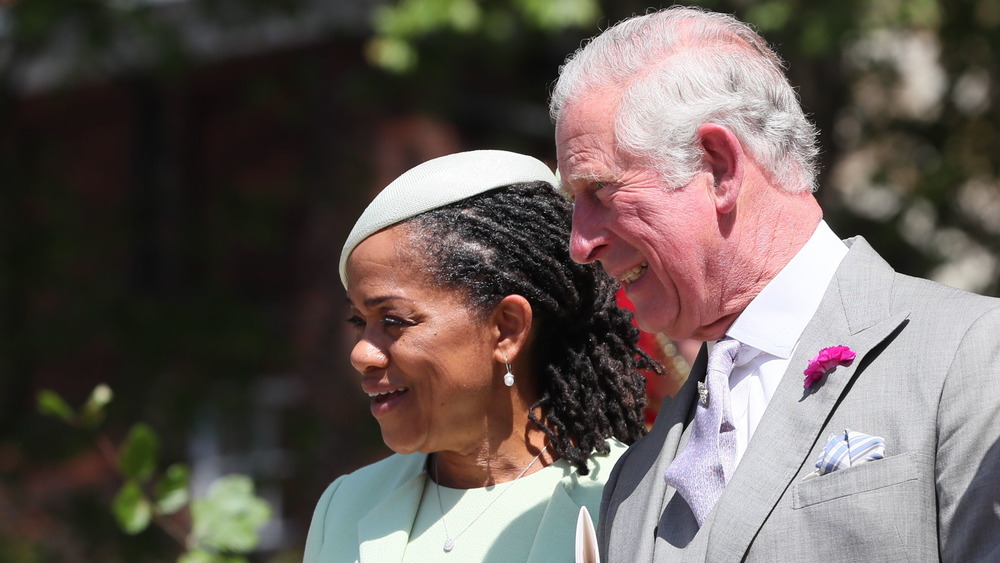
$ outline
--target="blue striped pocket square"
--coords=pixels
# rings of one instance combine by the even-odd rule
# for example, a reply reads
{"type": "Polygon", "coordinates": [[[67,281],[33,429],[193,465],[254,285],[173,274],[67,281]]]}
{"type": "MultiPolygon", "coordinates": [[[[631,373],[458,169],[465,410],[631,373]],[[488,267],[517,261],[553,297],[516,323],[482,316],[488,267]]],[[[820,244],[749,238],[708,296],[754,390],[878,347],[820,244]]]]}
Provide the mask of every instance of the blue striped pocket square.
{"type": "Polygon", "coordinates": [[[820,454],[816,463],[816,470],[805,476],[802,480],[807,480],[817,477],[845,468],[884,458],[885,444],[884,438],[846,429],[842,433],[833,435],[826,444],[820,454]]]}

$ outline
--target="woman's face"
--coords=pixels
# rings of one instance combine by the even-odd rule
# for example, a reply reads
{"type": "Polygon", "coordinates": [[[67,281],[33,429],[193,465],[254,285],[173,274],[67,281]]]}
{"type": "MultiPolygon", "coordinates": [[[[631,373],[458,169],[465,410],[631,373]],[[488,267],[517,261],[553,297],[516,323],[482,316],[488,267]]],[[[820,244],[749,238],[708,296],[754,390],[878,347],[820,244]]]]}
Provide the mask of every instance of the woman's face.
{"type": "Polygon", "coordinates": [[[499,334],[497,326],[474,315],[459,292],[437,286],[426,274],[406,235],[405,226],[396,226],[371,236],[356,247],[347,263],[348,297],[352,310],[350,322],[356,329],[357,340],[351,354],[352,365],[361,375],[361,387],[371,398],[371,412],[380,425],[384,441],[394,451],[400,453],[447,451],[469,453],[486,439],[489,419],[505,407],[510,417],[510,393],[504,385],[496,350],[499,334]]]}

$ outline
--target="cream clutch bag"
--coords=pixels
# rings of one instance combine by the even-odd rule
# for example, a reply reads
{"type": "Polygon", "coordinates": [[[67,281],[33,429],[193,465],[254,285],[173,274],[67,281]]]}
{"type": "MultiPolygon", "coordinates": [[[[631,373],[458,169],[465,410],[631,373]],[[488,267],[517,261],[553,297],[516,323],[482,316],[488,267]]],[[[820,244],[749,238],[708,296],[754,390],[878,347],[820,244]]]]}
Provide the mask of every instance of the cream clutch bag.
{"type": "Polygon", "coordinates": [[[583,506],[580,510],[577,523],[575,546],[575,559],[576,563],[600,563],[600,558],[595,529],[587,507],[583,506]]]}

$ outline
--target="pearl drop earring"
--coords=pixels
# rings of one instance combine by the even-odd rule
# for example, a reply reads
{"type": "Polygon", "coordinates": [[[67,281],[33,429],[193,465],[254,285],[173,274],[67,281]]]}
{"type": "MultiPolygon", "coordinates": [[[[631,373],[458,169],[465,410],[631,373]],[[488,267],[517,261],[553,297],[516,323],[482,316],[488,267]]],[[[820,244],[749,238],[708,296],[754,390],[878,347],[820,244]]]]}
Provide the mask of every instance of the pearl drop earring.
{"type": "Polygon", "coordinates": [[[514,384],[514,375],[511,370],[511,366],[505,355],[504,359],[507,371],[503,378],[504,384],[508,387],[512,387],[514,384]]]}

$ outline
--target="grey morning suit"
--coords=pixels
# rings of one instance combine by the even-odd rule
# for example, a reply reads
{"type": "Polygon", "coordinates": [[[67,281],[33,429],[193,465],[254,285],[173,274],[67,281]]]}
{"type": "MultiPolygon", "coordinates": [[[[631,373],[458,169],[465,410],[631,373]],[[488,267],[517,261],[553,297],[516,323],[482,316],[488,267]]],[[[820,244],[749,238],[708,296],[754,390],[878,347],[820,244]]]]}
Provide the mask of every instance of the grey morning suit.
{"type": "Polygon", "coordinates": [[[704,350],[693,367],[691,376],[673,400],[664,401],[652,432],[630,448],[615,469],[604,491],[598,534],[604,562],[683,561],[1000,561],[1000,301],[895,273],[860,236],[847,242],[851,247],[808,326],[738,468],[708,520],[700,531],[684,499],[664,483],[663,472],[686,442],[696,396],[695,385],[705,373],[704,350]],[[802,482],[830,435],[849,429],[885,438],[885,458],[802,482]],[[803,370],[820,349],[845,344],[858,354],[852,366],[837,368],[809,393],[803,391],[803,370]]]}

